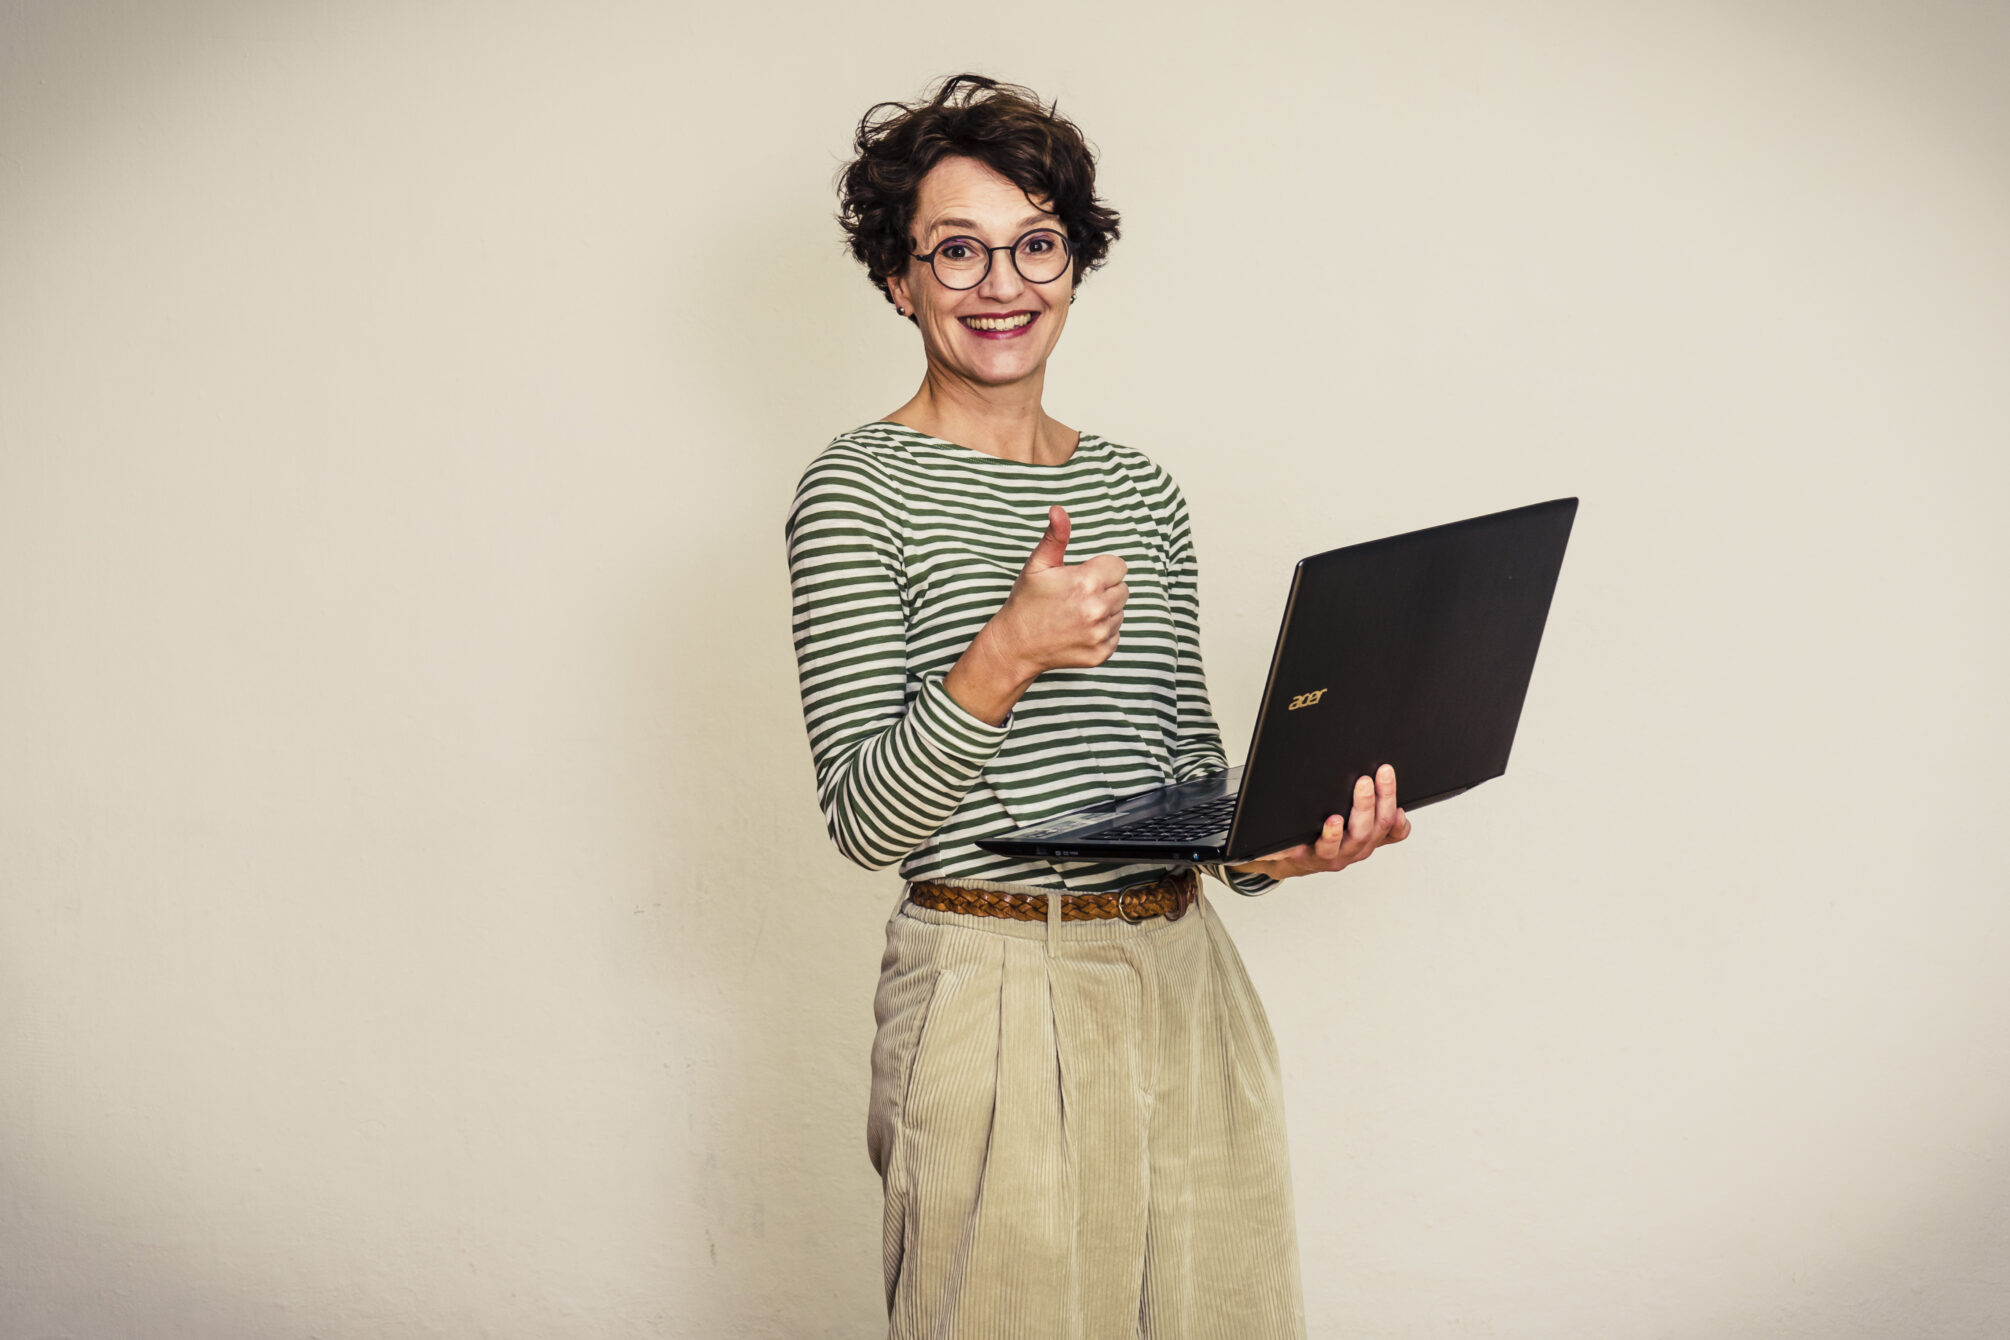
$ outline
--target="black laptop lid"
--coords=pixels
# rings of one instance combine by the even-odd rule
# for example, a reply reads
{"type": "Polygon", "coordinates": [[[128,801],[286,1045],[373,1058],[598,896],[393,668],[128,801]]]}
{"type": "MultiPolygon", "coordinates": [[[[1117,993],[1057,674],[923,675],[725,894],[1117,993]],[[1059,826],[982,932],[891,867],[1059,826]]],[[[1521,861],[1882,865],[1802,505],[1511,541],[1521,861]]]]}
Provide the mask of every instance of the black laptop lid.
{"type": "Polygon", "coordinates": [[[1413,809],[1504,773],[1578,502],[1566,498],[1356,545],[1307,558],[1298,564],[1228,846],[1230,861],[1245,860],[1310,841],[1329,815],[1348,813],[1355,780],[1386,762],[1397,767],[1400,804],[1413,809]]]}

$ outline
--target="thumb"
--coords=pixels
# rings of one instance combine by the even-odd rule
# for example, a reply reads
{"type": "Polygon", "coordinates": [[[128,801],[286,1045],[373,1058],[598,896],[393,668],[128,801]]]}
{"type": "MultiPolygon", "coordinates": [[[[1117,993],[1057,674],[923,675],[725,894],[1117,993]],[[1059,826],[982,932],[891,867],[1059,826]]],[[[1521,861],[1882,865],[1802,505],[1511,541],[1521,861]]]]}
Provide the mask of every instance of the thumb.
{"type": "Polygon", "coordinates": [[[1071,530],[1071,521],[1066,510],[1058,505],[1049,508],[1049,522],[1046,531],[1028,559],[1023,570],[1028,572],[1046,570],[1064,565],[1066,550],[1071,530]]]}

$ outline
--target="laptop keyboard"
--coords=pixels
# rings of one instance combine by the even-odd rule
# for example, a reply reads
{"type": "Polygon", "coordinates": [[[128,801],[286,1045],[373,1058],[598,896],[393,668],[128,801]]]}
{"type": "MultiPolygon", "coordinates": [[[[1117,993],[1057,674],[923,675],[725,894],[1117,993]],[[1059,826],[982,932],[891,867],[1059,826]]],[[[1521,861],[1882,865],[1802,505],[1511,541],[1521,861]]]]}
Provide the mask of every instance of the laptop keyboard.
{"type": "Polygon", "coordinates": [[[1094,841],[1121,839],[1135,841],[1188,841],[1210,837],[1226,829],[1233,814],[1237,797],[1227,796],[1180,812],[1133,821],[1094,834],[1094,841]]]}

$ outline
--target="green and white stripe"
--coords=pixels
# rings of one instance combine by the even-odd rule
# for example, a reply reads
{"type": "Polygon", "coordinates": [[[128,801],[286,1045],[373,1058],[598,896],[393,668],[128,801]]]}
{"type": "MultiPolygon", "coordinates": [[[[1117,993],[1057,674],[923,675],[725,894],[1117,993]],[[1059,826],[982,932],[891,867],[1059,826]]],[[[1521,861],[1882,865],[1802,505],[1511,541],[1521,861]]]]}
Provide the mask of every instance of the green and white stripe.
{"type": "MultiPolygon", "coordinates": [[[[1207,697],[1198,639],[1197,568],[1185,503],[1169,474],[1138,452],[1085,433],[1069,462],[1048,468],[1004,460],[885,421],[837,437],[804,472],[786,527],[794,602],[794,640],[820,800],[832,838],[845,856],[872,870],[898,863],[906,879],[1003,882],[1082,891],[1110,890],[1151,877],[1164,866],[1039,860],[994,856],[973,843],[1094,801],[1220,771],[1227,765],[1207,697]],[[1028,689],[1003,727],[968,715],[946,693],[941,681],[980,628],[998,611],[1043,532],[1054,503],[1071,514],[1070,564],[1107,552],[1126,559],[1129,594],[1118,650],[1101,667],[1047,671],[1028,689]]],[[[1236,874],[1228,882],[1241,893],[1263,892],[1275,881],[1236,874]]]]}

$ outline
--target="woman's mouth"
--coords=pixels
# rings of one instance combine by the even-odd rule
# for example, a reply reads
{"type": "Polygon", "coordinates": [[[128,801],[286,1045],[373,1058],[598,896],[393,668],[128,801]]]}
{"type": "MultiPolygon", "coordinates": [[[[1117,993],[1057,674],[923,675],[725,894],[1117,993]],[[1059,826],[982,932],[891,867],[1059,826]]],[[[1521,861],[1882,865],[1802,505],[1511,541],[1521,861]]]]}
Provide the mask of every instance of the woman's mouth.
{"type": "Polygon", "coordinates": [[[1022,334],[1036,319],[1038,314],[1030,310],[1005,313],[974,315],[957,318],[965,327],[981,338],[994,339],[1010,339],[1022,334]]]}

